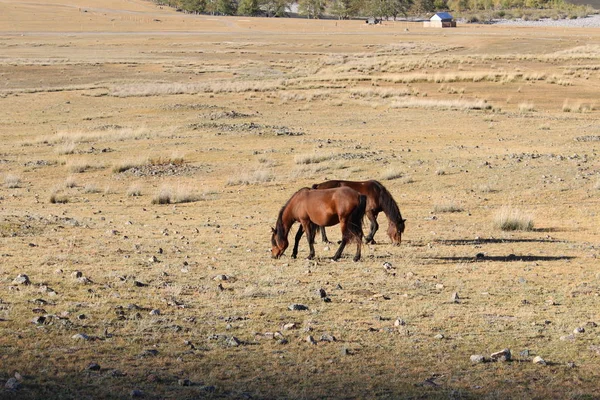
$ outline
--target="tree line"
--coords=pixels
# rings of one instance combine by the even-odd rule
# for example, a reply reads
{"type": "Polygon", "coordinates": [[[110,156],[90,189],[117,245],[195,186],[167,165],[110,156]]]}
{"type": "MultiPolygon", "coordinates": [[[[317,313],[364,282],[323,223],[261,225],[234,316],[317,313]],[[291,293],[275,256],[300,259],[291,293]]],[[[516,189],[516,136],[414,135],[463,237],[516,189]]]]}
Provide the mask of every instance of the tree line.
{"type": "MultiPolygon", "coordinates": [[[[363,17],[373,17],[383,19],[395,19],[400,16],[420,15],[441,11],[448,11],[467,12],[508,10],[517,9],[560,9],[573,6],[562,0],[298,0],[298,13],[308,18],[320,18],[327,16],[343,19],[363,17]]],[[[203,14],[281,17],[287,17],[292,4],[296,1],[290,0],[152,0],[158,4],[173,7],[184,12],[203,14]]]]}

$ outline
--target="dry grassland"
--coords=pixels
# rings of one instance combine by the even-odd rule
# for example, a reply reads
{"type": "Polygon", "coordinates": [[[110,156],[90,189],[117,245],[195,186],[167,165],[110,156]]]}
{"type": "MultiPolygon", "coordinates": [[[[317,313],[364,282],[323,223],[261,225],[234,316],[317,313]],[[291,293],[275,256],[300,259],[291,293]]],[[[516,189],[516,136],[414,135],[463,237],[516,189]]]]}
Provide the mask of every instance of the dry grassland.
{"type": "MultiPolygon", "coordinates": [[[[187,16],[140,1],[52,0],[41,3],[0,0],[0,367],[1,399],[201,398],[597,398],[600,345],[599,201],[600,193],[600,30],[463,26],[450,30],[426,30],[416,24],[390,23],[370,28],[361,21],[320,21],[187,16]],[[398,202],[408,226],[401,247],[390,246],[383,214],[376,244],[365,246],[361,262],[351,262],[352,250],[336,263],[329,261],[336,248],[317,243],[317,260],[307,262],[308,246],[303,239],[298,259],[270,259],[270,232],[280,207],[298,188],[330,179],[381,179],[398,202]],[[513,361],[471,364],[470,355],[489,355],[506,347],[512,351],[513,361]],[[14,281],[20,273],[29,276],[29,286],[14,281]],[[290,311],[291,304],[304,304],[309,310],[290,311]],[[331,302],[322,301],[317,290],[324,289],[331,302]],[[547,365],[532,363],[540,355],[547,365]]],[[[340,230],[330,227],[329,237],[337,241],[340,230]]]]}

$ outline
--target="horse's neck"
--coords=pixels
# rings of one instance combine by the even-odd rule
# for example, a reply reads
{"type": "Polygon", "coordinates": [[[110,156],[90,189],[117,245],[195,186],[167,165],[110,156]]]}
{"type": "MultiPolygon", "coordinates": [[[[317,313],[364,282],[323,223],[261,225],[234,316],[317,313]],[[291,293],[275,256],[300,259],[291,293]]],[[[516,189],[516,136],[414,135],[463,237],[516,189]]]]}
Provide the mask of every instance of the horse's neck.
{"type": "Polygon", "coordinates": [[[295,221],[295,220],[292,215],[291,208],[289,205],[283,212],[281,217],[282,221],[282,225],[284,229],[284,235],[287,237],[291,228],[291,227],[295,221]]]}

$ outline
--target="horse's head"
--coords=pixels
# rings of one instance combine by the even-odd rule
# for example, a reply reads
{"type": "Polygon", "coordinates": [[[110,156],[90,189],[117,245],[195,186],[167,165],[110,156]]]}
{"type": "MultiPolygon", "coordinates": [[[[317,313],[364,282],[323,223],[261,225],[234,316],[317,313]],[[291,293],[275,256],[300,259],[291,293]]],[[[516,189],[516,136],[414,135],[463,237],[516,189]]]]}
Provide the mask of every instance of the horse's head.
{"type": "Polygon", "coordinates": [[[400,245],[401,241],[402,233],[404,232],[405,228],[405,223],[406,219],[400,219],[400,222],[397,224],[392,223],[390,220],[387,233],[391,240],[393,245],[400,245]]]}
{"type": "Polygon", "coordinates": [[[271,242],[272,244],[272,258],[278,258],[284,253],[287,248],[289,244],[288,240],[283,235],[279,235],[276,228],[271,228],[272,232],[271,242]]]}

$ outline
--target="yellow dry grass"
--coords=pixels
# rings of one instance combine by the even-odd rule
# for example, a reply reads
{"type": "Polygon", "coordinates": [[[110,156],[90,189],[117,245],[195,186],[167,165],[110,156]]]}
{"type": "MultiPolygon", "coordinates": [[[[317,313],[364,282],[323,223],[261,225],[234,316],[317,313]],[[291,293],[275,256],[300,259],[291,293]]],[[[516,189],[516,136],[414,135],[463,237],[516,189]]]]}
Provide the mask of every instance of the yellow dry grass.
{"type": "MultiPolygon", "coordinates": [[[[600,32],[596,29],[538,29],[471,25],[441,32],[405,22],[368,26],[361,21],[320,21],[186,15],[139,0],[54,0],[34,3],[0,0],[0,104],[0,166],[4,183],[0,192],[0,384],[19,373],[22,380],[18,392],[2,391],[0,398],[127,398],[138,389],[148,398],[591,398],[596,397],[600,284],[597,267],[600,125],[597,97],[600,86],[600,32]],[[317,259],[309,262],[305,239],[300,244],[299,259],[271,260],[269,235],[280,208],[298,188],[331,178],[381,179],[397,200],[407,224],[401,247],[389,246],[383,214],[374,245],[365,246],[361,262],[351,262],[352,248],[337,264],[330,261],[336,246],[316,243],[317,259]],[[533,230],[504,231],[496,226],[496,215],[507,205],[533,217],[533,230]],[[489,354],[510,347],[515,362],[470,365],[471,354],[489,354]],[[19,273],[29,275],[31,285],[12,283],[19,273]],[[171,196],[170,204],[154,204],[161,193],[171,196]],[[548,361],[546,367],[530,362],[536,354],[548,361]],[[316,291],[323,288],[332,302],[323,302],[316,291]],[[288,305],[305,304],[307,311],[291,311],[288,305]],[[85,369],[95,361],[101,370],[85,369]]],[[[328,236],[337,241],[340,231],[334,226],[328,236]]]]}

